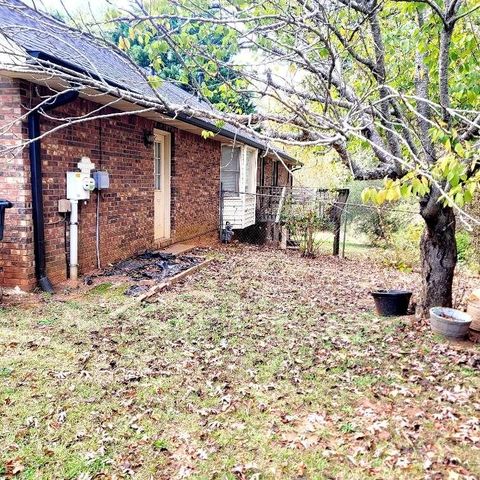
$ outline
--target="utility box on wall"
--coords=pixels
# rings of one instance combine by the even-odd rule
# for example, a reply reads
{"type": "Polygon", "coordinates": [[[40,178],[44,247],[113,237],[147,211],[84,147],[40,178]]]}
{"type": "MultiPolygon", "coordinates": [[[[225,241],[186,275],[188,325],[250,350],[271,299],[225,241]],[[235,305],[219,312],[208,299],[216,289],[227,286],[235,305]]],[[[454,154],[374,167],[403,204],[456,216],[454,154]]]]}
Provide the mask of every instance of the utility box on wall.
{"type": "Polygon", "coordinates": [[[108,172],[104,171],[96,171],[94,172],[93,173],[93,178],[95,182],[95,188],[98,190],[108,189],[109,187],[109,176],[108,172]]]}
{"type": "Polygon", "coordinates": [[[90,197],[90,193],[95,187],[95,183],[93,179],[89,173],[79,172],[67,172],[67,198],[71,200],[88,200],[90,197]]]}
{"type": "Polygon", "coordinates": [[[67,199],[74,201],[83,200],[88,200],[90,197],[90,192],[95,189],[95,182],[91,175],[91,171],[95,168],[95,164],[91,162],[90,157],[82,157],[77,166],[80,171],[71,172],[67,172],[67,199]]]}

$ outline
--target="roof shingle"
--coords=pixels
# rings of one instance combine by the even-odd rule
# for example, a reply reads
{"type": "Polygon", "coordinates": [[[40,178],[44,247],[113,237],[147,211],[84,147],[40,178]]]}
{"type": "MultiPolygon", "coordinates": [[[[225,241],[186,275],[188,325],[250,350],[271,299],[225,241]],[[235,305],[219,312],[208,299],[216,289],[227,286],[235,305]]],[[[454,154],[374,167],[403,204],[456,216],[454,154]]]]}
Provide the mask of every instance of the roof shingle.
{"type": "MultiPolygon", "coordinates": [[[[19,0],[0,0],[0,32],[30,54],[40,53],[64,65],[70,66],[107,83],[118,86],[147,98],[155,98],[155,91],[128,58],[111,48],[108,43],[73,28],[49,16],[32,9],[19,0]]],[[[261,149],[267,149],[266,143],[251,134],[226,123],[220,130],[210,119],[198,117],[179,116],[181,120],[215,132],[261,149]]],[[[206,111],[213,109],[210,105],[193,94],[182,89],[168,81],[163,81],[157,91],[161,98],[165,99],[168,104],[180,105],[206,111]]],[[[274,150],[284,158],[290,160],[295,160],[280,150],[274,150]]]]}

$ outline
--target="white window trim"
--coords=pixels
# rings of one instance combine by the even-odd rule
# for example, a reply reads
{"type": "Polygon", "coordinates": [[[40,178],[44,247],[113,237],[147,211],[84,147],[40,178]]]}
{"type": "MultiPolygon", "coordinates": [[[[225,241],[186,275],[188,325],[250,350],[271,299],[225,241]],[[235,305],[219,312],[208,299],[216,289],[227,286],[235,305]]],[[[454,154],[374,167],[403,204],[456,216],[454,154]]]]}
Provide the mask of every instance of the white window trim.
{"type": "MultiPolygon", "coordinates": [[[[162,167],[163,181],[163,186],[165,190],[164,195],[166,196],[165,201],[165,235],[161,238],[170,239],[171,235],[171,200],[172,196],[171,187],[171,171],[172,157],[171,153],[172,135],[170,132],[154,128],[154,141],[162,144],[163,151],[166,161],[161,163],[165,165],[165,169],[162,167]],[[168,197],[165,195],[168,191],[168,197]]],[[[154,192],[155,190],[155,183],[154,184],[154,192]]],[[[155,182],[155,176],[153,181],[155,182]]]]}
{"type": "Polygon", "coordinates": [[[154,143],[154,189],[158,191],[163,191],[164,171],[164,158],[163,158],[165,154],[164,141],[163,137],[159,138],[156,135],[154,143]],[[160,156],[157,155],[157,148],[160,152],[160,156]],[[160,171],[158,171],[158,167],[160,167],[160,171]]]}
{"type": "MultiPolygon", "coordinates": [[[[250,180],[246,193],[255,194],[257,185],[257,172],[258,150],[252,147],[246,146],[244,148],[244,166],[245,176],[250,175],[249,181],[250,180]],[[247,172],[247,153],[253,153],[253,156],[251,158],[250,172],[247,172]]],[[[244,178],[243,188],[245,188],[246,184],[246,178],[244,178]]]]}
{"type": "Polygon", "coordinates": [[[240,148],[238,183],[238,194],[229,194],[228,198],[239,198],[241,196],[245,197],[245,193],[256,193],[257,181],[257,171],[258,153],[258,149],[244,145],[235,145],[232,143],[222,143],[222,147],[240,148]],[[250,178],[250,183],[248,191],[245,191],[247,171],[247,152],[254,152],[252,159],[250,178]]]}
{"type": "MultiPolygon", "coordinates": [[[[244,150],[242,145],[236,145],[228,143],[224,143],[220,146],[222,150],[221,155],[223,155],[223,147],[238,148],[240,149],[239,161],[238,178],[238,182],[237,193],[228,193],[228,198],[239,198],[241,194],[242,176],[242,170],[244,169],[243,165],[244,161],[244,150]]],[[[220,168],[222,168],[222,157],[220,163],[220,168]]],[[[220,177],[221,179],[221,174],[220,177]]]]}

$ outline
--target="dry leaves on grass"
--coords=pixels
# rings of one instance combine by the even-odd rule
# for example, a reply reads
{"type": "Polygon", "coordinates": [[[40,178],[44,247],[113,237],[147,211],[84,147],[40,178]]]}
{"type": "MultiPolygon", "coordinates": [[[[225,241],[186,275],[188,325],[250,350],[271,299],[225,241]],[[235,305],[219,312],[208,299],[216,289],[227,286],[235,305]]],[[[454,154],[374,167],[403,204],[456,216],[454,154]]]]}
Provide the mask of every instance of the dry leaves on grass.
{"type": "Polygon", "coordinates": [[[401,319],[380,319],[372,314],[372,302],[368,292],[376,287],[415,287],[419,277],[383,269],[371,262],[330,258],[304,259],[293,253],[249,248],[223,250],[224,257],[160,296],[157,301],[112,321],[105,320],[123,299],[123,295],[58,304],[52,299],[37,312],[43,318],[54,313],[57,320],[46,328],[38,326],[38,317],[25,320],[12,312],[1,327],[8,330],[5,384],[10,389],[1,408],[9,423],[0,441],[16,448],[0,454],[9,475],[18,478],[36,463],[28,447],[32,435],[38,439],[44,462],[35,473],[47,478],[75,478],[81,475],[102,478],[210,478],[216,475],[220,478],[333,478],[464,479],[480,476],[477,459],[480,451],[478,380],[480,358],[478,350],[438,343],[427,328],[401,319]],[[74,457],[59,458],[61,451],[79,452],[78,465],[69,472],[61,469],[74,457]]]}

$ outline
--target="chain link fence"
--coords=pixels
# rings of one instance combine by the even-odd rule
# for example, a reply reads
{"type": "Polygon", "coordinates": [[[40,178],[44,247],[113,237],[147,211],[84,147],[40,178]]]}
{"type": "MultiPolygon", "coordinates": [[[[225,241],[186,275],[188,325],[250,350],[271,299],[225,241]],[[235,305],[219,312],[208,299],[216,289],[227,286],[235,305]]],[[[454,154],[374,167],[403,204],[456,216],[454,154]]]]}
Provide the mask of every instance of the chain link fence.
{"type": "Polygon", "coordinates": [[[361,189],[335,189],[331,190],[312,188],[267,186],[257,188],[255,193],[222,191],[220,202],[221,208],[220,221],[221,241],[225,243],[242,242],[272,246],[285,249],[299,249],[304,256],[313,256],[319,253],[336,255],[343,257],[358,254],[372,255],[371,247],[375,248],[375,255],[386,264],[400,269],[410,270],[419,264],[419,244],[424,225],[423,221],[418,213],[418,205],[407,202],[381,205],[363,204],[360,198],[361,189]]]}
{"type": "MultiPolygon", "coordinates": [[[[349,189],[332,190],[283,186],[265,186],[257,188],[255,193],[238,192],[221,190],[220,203],[220,238],[223,243],[238,241],[264,245],[273,245],[283,248],[299,248],[305,256],[313,256],[325,243],[331,243],[331,251],[335,256],[345,252],[345,247],[341,245],[343,213],[347,204],[349,189]]],[[[345,241],[345,230],[342,237],[345,241]]]]}

